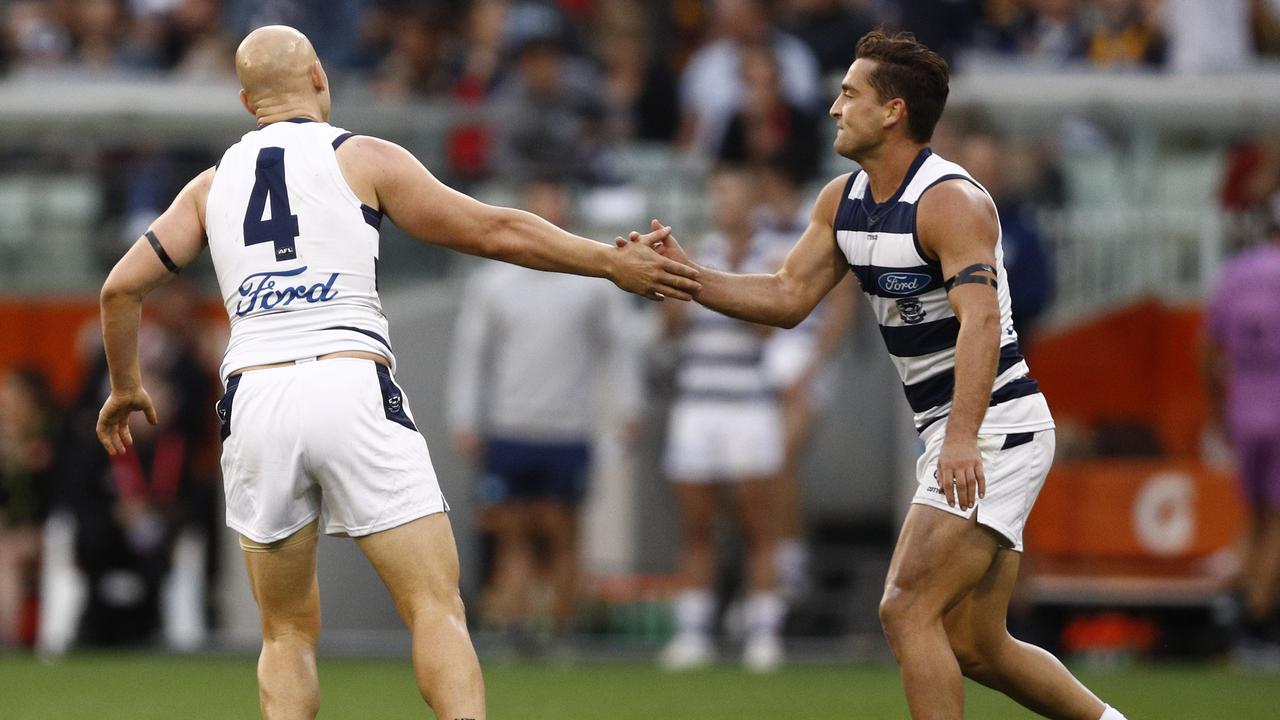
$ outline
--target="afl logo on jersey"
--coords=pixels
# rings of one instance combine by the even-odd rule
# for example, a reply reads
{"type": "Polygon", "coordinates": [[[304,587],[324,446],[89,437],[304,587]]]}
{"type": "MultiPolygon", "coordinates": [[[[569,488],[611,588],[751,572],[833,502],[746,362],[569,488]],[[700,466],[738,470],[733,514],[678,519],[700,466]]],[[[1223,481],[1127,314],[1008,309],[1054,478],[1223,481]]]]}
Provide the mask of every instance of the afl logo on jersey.
{"type": "Polygon", "coordinates": [[[912,298],[903,298],[896,301],[901,317],[906,324],[912,325],[920,323],[924,320],[926,313],[918,299],[912,298]]]}
{"type": "Polygon", "coordinates": [[[878,285],[883,292],[890,295],[909,295],[924,289],[930,282],[930,275],[922,273],[896,272],[882,274],[878,280],[878,285]]]}

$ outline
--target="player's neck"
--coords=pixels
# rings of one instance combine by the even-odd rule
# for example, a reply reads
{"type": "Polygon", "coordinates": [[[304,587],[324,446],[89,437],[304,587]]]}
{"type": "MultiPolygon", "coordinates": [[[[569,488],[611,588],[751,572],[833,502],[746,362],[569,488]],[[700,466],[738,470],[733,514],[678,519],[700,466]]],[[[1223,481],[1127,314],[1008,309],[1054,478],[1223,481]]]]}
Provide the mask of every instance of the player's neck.
{"type": "Polygon", "coordinates": [[[894,143],[882,145],[880,152],[868,157],[860,159],[859,163],[868,176],[873,200],[878,203],[886,201],[897,192],[915,160],[926,145],[911,143],[894,143]]]}
{"type": "Polygon", "coordinates": [[[297,118],[305,118],[319,122],[323,121],[321,112],[313,104],[305,103],[284,101],[275,103],[266,102],[258,105],[256,115],[257,122],[260,127],[297,118]]]}

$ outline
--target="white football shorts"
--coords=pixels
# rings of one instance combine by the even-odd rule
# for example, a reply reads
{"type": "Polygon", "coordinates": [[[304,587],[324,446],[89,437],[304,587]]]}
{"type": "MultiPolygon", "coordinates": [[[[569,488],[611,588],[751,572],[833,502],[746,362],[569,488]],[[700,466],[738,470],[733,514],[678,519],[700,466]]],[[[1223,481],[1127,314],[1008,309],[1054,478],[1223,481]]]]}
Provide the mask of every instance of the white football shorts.
{"type": "Polygon", "coordinates": [[[423,437],[417,430],[406,398],[386,367],[365,359],[334,358],[247,372],[229,379],[224,396],[217,404],[223,439],[221,462],[226,500],[227,525],[253,541],[266,544],[285,538],[318,517],[326,534],[361,536],[389,529],[429,514],[448,510],[423,437]]]}
{"type": "Polygon", "coordinates": [[[1023,532],[1027,518],[1042,487],[1052,462],[1055,449],[1055,431],[1051,429],[1009,434],[979,434],[978,441],[986,482],[986,495],[967,511],[948,505],[945,496],[936,479],[937,462],[945,436],[945,428],[940,428],[927,440],[924,452],[917,461],[917,489],[912,502],[926,505],[967,518],[976,514],[978,523],[993,529],[1005,539],[1007,546],[1018,552],[1023,551],[1023,532]]]}
{"type": "Polygon", "coordinates": [[[783,461],[783,442],[781,418],[775,402],[745,402],[693,400],[679,401],[672,407],[664,459],[664,472],[669,479],[679,482],[709,483],[769,477],[780,471],[783,461]]]}

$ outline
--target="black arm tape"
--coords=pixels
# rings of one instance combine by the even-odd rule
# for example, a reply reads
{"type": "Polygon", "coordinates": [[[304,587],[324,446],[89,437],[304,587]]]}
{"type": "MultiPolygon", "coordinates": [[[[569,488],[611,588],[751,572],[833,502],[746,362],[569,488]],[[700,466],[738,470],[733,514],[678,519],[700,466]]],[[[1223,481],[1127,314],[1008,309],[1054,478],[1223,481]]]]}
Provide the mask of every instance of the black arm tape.
{"type": "Polygon", "coordinates": [[[966,284],[983,284],[994,288],[998,286],[996,279],[985,275],[978,275],[979,272],[986,272],[996,275],[996,270],[991,265],[984,263],[976,263],[961,270],[954,276],[944,282],[944,289],[949,292],[956,286],[966,284]]]}
{"type": "Polygon", "coordinates": [[[154,233],[150,229],[144,234],[154,251],[167,270],[174,274],[180,274],[180,269],[172,260],[163,247],[154,233]]]}

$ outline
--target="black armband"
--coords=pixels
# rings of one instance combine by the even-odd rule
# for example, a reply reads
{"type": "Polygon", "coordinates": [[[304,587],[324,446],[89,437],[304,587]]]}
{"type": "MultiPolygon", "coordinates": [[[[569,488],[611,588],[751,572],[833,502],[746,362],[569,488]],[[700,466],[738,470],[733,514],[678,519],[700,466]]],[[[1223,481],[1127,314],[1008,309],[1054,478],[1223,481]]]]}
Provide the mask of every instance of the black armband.
{"type": "Polygon", "coordinates": [[[944,289],[949,292],[956,286],[966,284],[981,284],[996,288],[998,284],[995,278],[977,274],[981,272],[987,272],[996,275],[996,270],[991,265],[984,263],[976,263],[963,269],[954,276],[944,282],[944,289]]]}
{"type": "Polygon", "coordinates": [[[180,268],[175,264],[167,253],[154,233],[150,229],[144,234],[154,251],[167,270],[175,275],[180,273],[180,268]]]}

